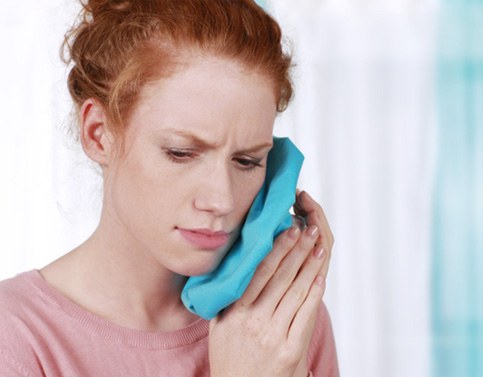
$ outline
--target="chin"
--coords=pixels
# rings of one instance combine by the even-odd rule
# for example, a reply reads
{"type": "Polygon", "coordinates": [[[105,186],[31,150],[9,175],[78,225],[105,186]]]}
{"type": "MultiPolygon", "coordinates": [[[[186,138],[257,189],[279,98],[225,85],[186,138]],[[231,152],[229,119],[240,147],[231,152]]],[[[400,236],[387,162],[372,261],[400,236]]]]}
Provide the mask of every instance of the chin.
{"type": "Polygon", "coordinates": [[[224,254],[216,256],[212,255],[209,255],[204,258],[199,255],[196,257],[192,257],[190,263],[186,263],[186,260],[175,266],[167,267],[172,271],[177,274],[188,277],[193,276],[198,276],[206,274],[211,272],[215,270],[218,266],[224,254]]]}

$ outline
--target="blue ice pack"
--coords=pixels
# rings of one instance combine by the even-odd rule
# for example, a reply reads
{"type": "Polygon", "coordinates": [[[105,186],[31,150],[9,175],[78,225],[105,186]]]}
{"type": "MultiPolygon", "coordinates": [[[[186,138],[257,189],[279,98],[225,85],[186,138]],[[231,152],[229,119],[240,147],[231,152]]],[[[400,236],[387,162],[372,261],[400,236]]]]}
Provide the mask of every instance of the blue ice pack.
{"type": "Polygon", "coordinates": [[[283,231],[292,225],[292,217],[289,211],[295,201],[296,186],[304,157],[294,144],[287,138],[275,138],[273,147],[269,153],[267,163],[266,179],[261,189],[257,195],[248,213],[238,239],[215,270],[204,275],[190,277],[184,287],[181,297],[184,304],[190,311],[208,320],[213,318],[222,310],[240,298],[246,289],[257,267],[260,263],[272,249],[274,238],[283,231]]]}

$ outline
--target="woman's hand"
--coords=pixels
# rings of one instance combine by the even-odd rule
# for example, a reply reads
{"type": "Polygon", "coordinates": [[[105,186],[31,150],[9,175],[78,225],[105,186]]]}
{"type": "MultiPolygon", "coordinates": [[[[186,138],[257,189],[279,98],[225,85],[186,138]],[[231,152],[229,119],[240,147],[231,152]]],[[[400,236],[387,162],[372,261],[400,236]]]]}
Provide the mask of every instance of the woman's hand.
{"type": "Polygon", "coordinates": [[[334,238],[324,212],[320,205],[305,191],[300,192],[297,190],[296,202],[294,206],[295,215],[305,218],[305,222],[307,226],[314,225],[320,229],[319,237],[317,241],[317,245],[321,245],[326,255],[321,274],[324,279],[324,286],[326,277],[327,277],[332,248],[334,243],[334,238]]]}
{"type": "Polygon", "coordinates": [[[297,195],[296,214],[306,217],[308,227],[302,230],[295,226],[281,234],[276,240],[272,251],[259,266],[244,295],[233,305],[210,322],[209,351],[211,377],[229,376],[302,377],[307,377],[307,352],[318,311],[325,287],[325,282],[333,239],[322,208],[305,192],[297,195]]]}

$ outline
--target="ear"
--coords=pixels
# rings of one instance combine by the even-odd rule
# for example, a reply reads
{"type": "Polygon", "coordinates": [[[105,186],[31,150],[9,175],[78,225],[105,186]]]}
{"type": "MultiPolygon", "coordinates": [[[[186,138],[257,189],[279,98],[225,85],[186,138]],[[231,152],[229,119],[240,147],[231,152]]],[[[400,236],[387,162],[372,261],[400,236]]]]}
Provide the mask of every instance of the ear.
{"type": "Polygon", "coordinates": [[[90,98],[84,102],[80,110],[80,137],[83,150],[90,159],[96,162],[102,167],[107,166],[115,147],[114,142],[114,138],[111,132],[109,132],[107,125],[107,117],[103,108],[97,100],[90,98]]]}

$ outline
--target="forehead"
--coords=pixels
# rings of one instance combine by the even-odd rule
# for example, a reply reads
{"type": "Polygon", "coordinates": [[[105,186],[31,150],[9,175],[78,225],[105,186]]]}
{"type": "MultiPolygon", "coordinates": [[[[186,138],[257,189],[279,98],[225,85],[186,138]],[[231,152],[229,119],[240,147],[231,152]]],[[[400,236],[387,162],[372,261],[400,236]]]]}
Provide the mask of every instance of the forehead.
{"type": "Polygon", "coordinates": [[[250,70],[231,60],[211,56],[209,57],[197,57],[178,66],[172,75],[146,84],[140,94],[138,103],[132,114],[132,127],[152,128],[153,130],[174,127],[182,130],[203,132],[207,129],[213,133],[242,128],[246,133],[260,135],[271,134],[276,113],[276,96],[274,84],[268,76],[254,70],[250,70]]]}
{"type": "Polygon", "coordinates": [[[267,74],[258,69],[251,68],[236,60],[220,57],[216,55],[203,54],[199,53],[184,53],[175,58],[170,67],[170,69],[165,76],[147,83],[141,91],[140,98],[143,99],[157,95],[168,95],[167,91],[163,92],[162,88],[168,88],[172,95],[177,93],[193,91],[203,92],[209,94],[218,89],[230,90],[231,89],[237,90],[242,86],[246,86],[246,90],[259,90],[262,85],[265,90],[265,94],[276,100],[275,81],[267,74]]]}

